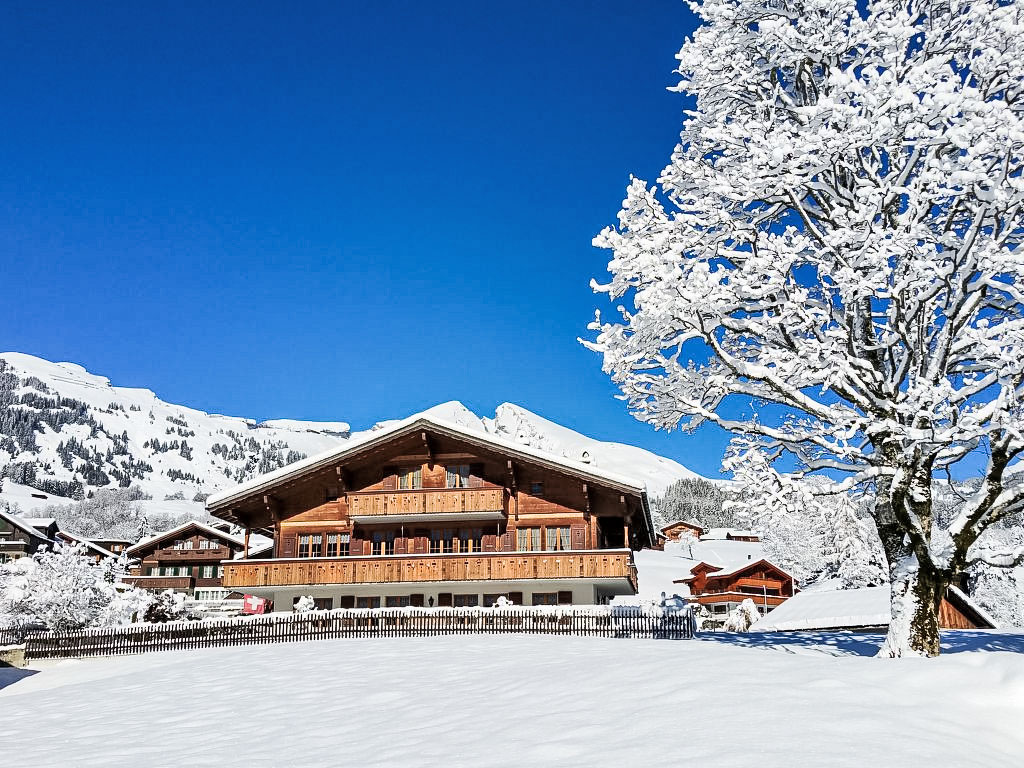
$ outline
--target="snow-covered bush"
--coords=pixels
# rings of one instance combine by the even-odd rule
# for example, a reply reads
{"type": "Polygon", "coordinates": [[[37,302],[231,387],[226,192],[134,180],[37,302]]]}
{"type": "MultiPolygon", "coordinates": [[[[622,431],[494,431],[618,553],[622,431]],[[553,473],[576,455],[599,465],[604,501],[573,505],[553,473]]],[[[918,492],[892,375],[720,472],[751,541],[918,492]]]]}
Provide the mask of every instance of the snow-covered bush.
{"type": "Polygon", "coordinates": [[[117,583],[114,577],[119,567],[112,559],[97,564],[78,546],[59,546],[53,551],[41,551],[32,557],[21,558],[0,566],[0,625],[17,626],[39,625],[56,630],[127,623],[136,619],[149,601],[149,596],[143,591],[117,583]]]}
{"type": "Polygon", "coordinates": [[[514,603],[505,596],[501,594],[495,601],[491,607],[500,609],[504,609],[513,607],[514,603]]]}
{"type": "Polygon", "coordinates": [[[301,596],[294,604],[293,610],[298,613],[304,613],[312,611],[315,609],[315,602],[313,596],[301,596]]]}
{"type": "Polygon", "coordinates": [[[760,615],[754,602],[751,598],[746,598],[735,608],[731,611],[727,617],[724,626],[724,630],[732,632],[747,632],[754,623],[759,619],[760,615]]]}
{"type": "Polygon", "coordinates": [[[144,615],[145,621],[152,623],[161,623],[181,620],[187,617],[186,599],[184,594],[168,589],[155,596],[147,608],[144,615]]]}

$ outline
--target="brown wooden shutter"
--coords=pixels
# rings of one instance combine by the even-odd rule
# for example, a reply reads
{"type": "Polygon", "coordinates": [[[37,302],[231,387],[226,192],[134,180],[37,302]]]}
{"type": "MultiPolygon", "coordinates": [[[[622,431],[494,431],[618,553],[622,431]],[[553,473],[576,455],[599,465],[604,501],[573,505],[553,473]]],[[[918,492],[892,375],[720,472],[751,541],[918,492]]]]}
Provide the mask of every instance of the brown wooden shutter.
{"type": "Polygon", "coordinates": [[[452,593],[439,593],[438,596],[437,603],[438,607],[452,607],[452,593]]]}
{"type": "Polygon", "coordinates": [[[397,486],[397,471],[395,467],[384,467],[382,481],[382,490],[396,490],[397,486]]]}
{"type": "Polygon", "coordinates": [[[424,536],[417,536],[414,541],[414,554],[425,554],[429,552],[429,538],[424,536]]]}
{"type": "Polygon", "coordinates": [[[395,540],[395,554],[407,554],[408,551],[407,546],[408,539],[404,537],[397,537],[395,540]]]}
{"type": "Polygon", "coordinates": [[[355,604],[355,600],[354,596],[348,595],[344,595],[339,597],[339,608],[345,608],[349,609],[354,608],[355,604]]]}
{"type": "Polygon", "coordinates": [[[350,539],[349,553],[353,556],[361,556],[363,553],[363,540],[353,536],[350,539]]]}
{"type": "Polygon", "coordinates": [[[470,464],[470,470],[469,487],[482,487],[484,484],[484,477],[483,479],[484,469],[483,464],[478,463],[470,464]]]}
{"type": "Polygon", "coordinates": [[[586,525],[581,523],[579,524],[572,524],[570,527],[571,549],[576,550],[581,550],[586,549],[586,525]]]}
{"type": "Polygon", "coordinates": [[[497,536],[492,534],[482,536],[482,550],[485,552],[492,552],[496,551],[497,541],[497,536]]]}
{"type": "Polygon", "coordinates": [[[516,545],[515,537],[511,531],[507,531],[499,537],[499,551],[506,552],[510,552],[515,551],[516,545]]]}
{"type": "Polygon", "coordinates": [[[285,558],[291,558],[296,556],[296,545],[297,539],[295,534],[289,534],[285,535],[282,535],[280,541],[280,557],[285,558]]]}
{"type": "Polygon", "coordinates": [[[414,607],[423,607],[425,603],[424,594],[420,593],[421,594],[410,594],[410,605],[414,607]]]}
{"type": "Polygon", "coordinates": [[[557,601],[559,605],[572,604],[572,591],[559,591],[557,595],[557,601]]]}
{"type": "Polygon", "coordinates": [[[509,592],[508,595],[508,599],[515,605],[523,605],[523,592],[509,592]]]}

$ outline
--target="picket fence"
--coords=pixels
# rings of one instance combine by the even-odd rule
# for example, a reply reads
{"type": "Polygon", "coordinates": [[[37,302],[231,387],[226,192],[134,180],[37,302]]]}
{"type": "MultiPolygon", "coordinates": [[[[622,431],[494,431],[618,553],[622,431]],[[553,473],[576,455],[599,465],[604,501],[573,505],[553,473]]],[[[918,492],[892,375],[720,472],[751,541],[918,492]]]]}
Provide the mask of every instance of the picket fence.
{"type": "Polygon", "coordinates": [[[460,634],[531,634],[619,638],[688,639],[694,635],[694,620],[688,608],[663,611],[656,608],[583,606],[541,609],[432,608],[352,609],[188,622],[179,622],[61,631],[29,632],[24,638],[26,659],[102,656],[173,650],[341,638],[415,637],[460,634]]]}

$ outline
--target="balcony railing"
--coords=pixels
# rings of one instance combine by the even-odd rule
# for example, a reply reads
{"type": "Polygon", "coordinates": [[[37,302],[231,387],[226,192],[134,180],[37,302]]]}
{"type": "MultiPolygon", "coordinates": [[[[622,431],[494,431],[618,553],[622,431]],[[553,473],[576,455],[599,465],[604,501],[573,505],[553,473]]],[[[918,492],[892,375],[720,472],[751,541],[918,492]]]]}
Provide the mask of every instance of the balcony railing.
{"type": "Polygon", "coordinates": [[[204,560],[219,561],[231,555],[227,547],[207,548],[208,549],[195,548],[189,549],[168,547],[156,550],[147,560],[153,559],[160,560],[204,560]]]}
{"type": "Polygon", "coordinates": [[[167,589],[184,590],[189,590],[194,588],[195,584],[195,579],[190,576],[125,576],[121,579],[124,583],[132,585],[142,589],[153,590],[163,590],[167,589]]]}
{"type": "Polygon", "coordinates": [[[636,590],[636,570],[629,550],[594,550],[590,551],[491,553],[328,558],[316,559],[287,559],[225,563],[222,583],[225,588],[241,589],[258,587],[298,585],[329,585],[420,582],[614,578],[627,579],[636,590]]]}
{"type": "Polygon", "coordinates": [[[422,489],[403,491],[365,492],[349,494],[348,499],[349,511],[352,516],[371,516],[437,514],[452,514],[466,512],[500,512],[504,510],[504,489],[422,489]]]}

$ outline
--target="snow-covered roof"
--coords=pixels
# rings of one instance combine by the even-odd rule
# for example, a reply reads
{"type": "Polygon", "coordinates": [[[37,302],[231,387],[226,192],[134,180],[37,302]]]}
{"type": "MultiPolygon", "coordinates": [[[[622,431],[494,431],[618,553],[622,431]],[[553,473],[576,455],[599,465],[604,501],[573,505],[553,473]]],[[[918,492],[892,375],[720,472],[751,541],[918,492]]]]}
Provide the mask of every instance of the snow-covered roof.
{"type": "Polygon", "coordinates": [[[22,531],[42,540],[53,543],[50,539],[42,533],[33,525],[28,520],[17,515],[11,514],[0,508],[0,518],[22,531]]]}
{"type": "Polygon", "coordinates": [[[687,520],[680,519],[678,520],[674,520],[661,527],[659,530],[663,532],[670,528],[680,525],[703,531],[703,527],[697,523],[687,520]]]}
{"type": "Polygon", "coordinates": [[[229,489],[211,495],[206,502],[209,511],[264,489],[268,489],[283,481],[334,464],[368,448],[417,430],[426,428],[489,447],[570,472],[578,476],[637,493],[645,493],[644,483],[633,478],[518,443],[486,431],[482,425],[447,419],[442,415],[430,411],[402,420],[388,423],[380,429],[356,435],[342,445],[260,476],[229,489]]]}
{"type": "Polygon", "coordinates": [[[747,538],[759,536],[755,531],[731,528],[713,528],[708,530],[705,534],[701,536],[701,540],[726,540],[732,537],[745,537],[747,538]]]}
{"type": "MultiPolygon", "coordinates": [[[[754,624],[750,631],[789,631],[888,626],[890,619],[890,589],[888,585],[850,589],[841,589],[838,580],[829,580],[812,586],[788,599],[754,624]]],[[[950,588],[972,609],[996,626],[995,622],[960,590],[950,588]]]]}
{"type": "Polygon", "coordinates": [[[46,528],[55,523],[57,519],[49,517],[25,517],[24,520],[31,525],[35,527],[46,528]]]}
{"type": "Polygon", "coordinates": [[[81,544],[102,557],[109,557],[116,558],[117,556],[105,548],[91,540],[65,531],[58,531],[57,536],[68,540],[72,542],[81,544]]]}
{"type": "Polygon", "coordinates": [[[166,538],[170,538],[192,528],[196,528],[208,534],[231,542],[244,548],[244,540],[238,537],[199,521],[191,520],[167,531],[155,534],[140,541],[125,550],[128,555],[132,554],[140,549],[166,538]]]}
{"type": "MultiPolygon", "coordinates": [[[[789,575],[782,567],[771,561],[766,558],[760,558],[744,561],[733,561],[730,565],[724,566],[718,566],[713,563],[703,561],[694,566],[694,569],[700,565],[708,565],[711,569],[707,575],[707,578],[714,579],[731,576],[752,566],[763,563],[775,569],[784,574],[789,575]]],[[[693,576],[690,576],[678,581],[683,582],[692,580],[693,576]]]]}

